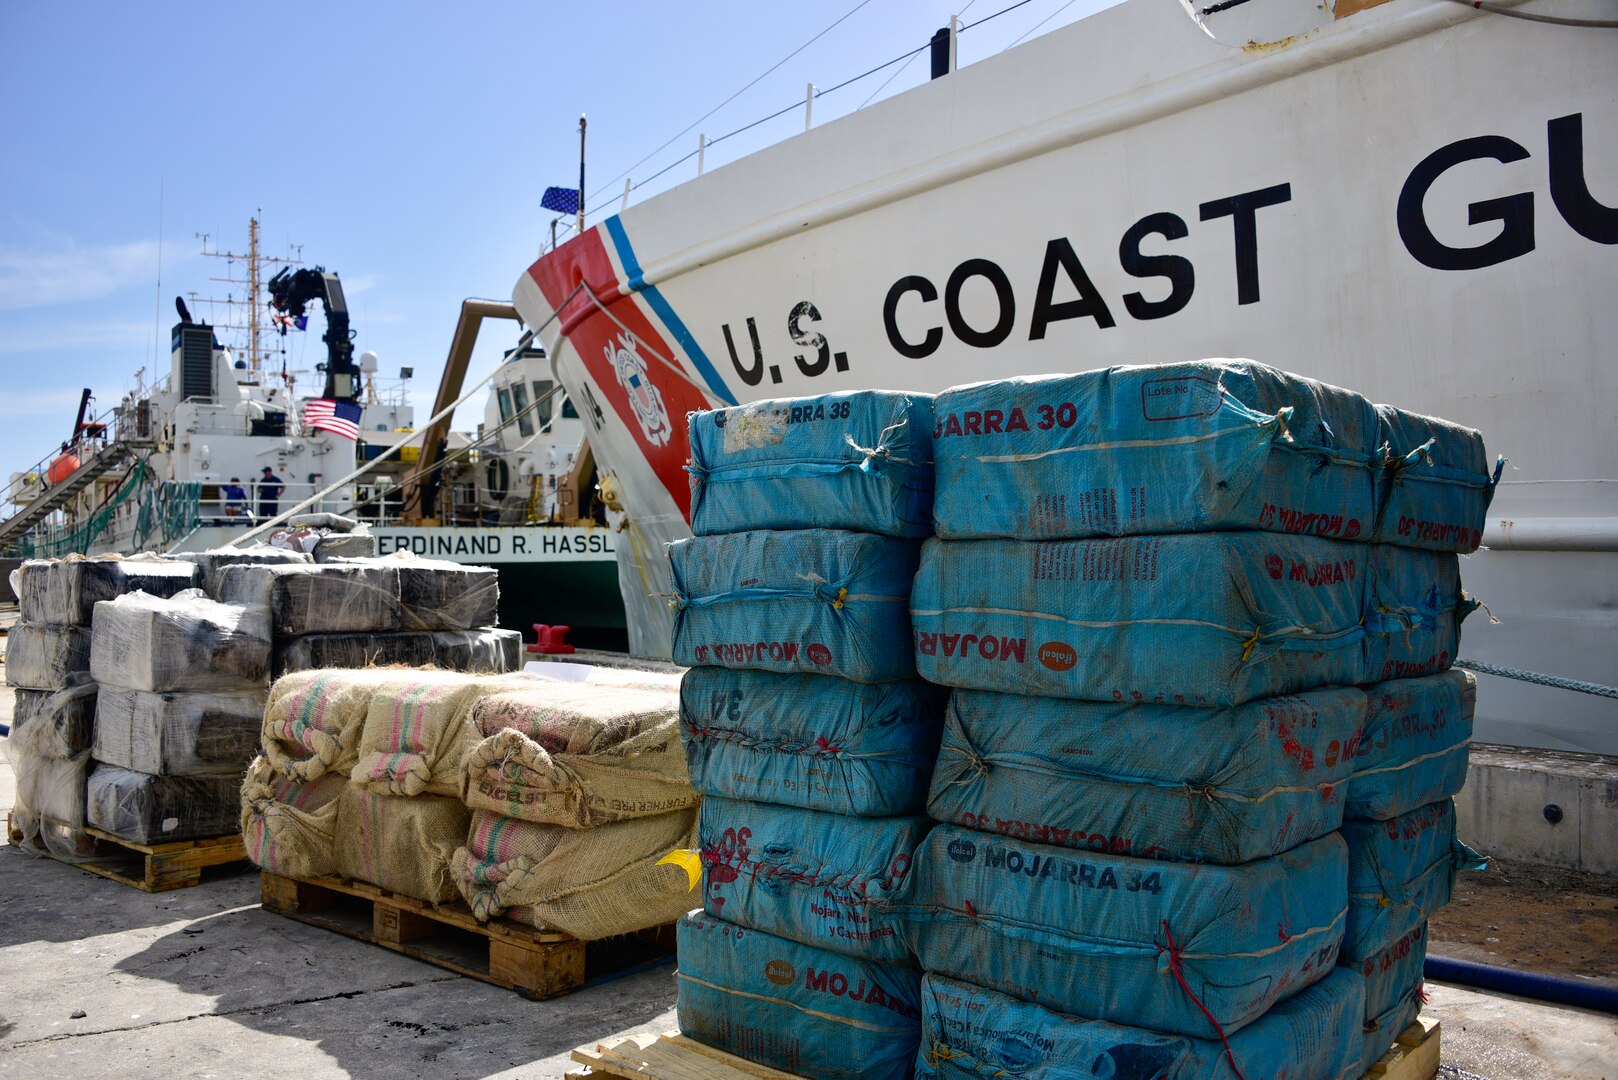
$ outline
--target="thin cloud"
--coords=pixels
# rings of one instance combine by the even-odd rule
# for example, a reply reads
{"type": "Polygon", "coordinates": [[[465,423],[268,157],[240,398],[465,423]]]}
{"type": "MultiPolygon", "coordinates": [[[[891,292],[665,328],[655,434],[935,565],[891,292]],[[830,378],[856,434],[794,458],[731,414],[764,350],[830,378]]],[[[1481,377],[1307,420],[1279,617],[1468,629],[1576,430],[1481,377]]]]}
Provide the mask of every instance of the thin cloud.
{"type": "Polygon", "coordinates": [[[10,391],[0,396],[0,418],[36,417],[42,414],[67,414],[72,407],[78,405],[82,392],[82,388],[62,388],[36,391],[10,391]]]}
{"type": "Polygon", "coordinates": [[[12,310],[100,299],[138,282],[154,283],[158,259],[157,241],[136,241],[131,243],[85,247],[69,244],[55,251],[29,251],[8,245],[0,245],[0,310],[12,310]]]}
{"type": "Polygon", "coordinates": [[[135,367],[151,354],[154,331],[153,323],[123,322],[71,323],[46,326],[24,331],[0,330],[0,355],[68,350],[128,349],[135,367]]]}

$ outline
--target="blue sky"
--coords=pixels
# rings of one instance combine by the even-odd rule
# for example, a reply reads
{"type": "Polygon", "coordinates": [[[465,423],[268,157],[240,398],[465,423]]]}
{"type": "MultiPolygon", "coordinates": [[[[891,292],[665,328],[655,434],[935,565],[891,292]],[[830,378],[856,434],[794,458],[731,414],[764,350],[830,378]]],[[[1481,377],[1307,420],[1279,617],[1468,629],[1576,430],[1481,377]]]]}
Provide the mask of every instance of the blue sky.
{"type": "MultiPolygon", "coordinates": [[[[342,274],[360,349],[378,352],[384,377],[412,365],[418,418],[426,418],[461,300],[471,295],[505,299],[547,235],[553,214],[538,206],[544,187],[577,183],[577,116],[589,114],[588,190],[615,210],[624,172],[645,178],[696,148],[698,131],[718,136],[802,99],[806,82],[829,87],[919,46],[956,11],[967,25],[1010,7],[1016,0],[844,0],[812,2],[426,3],[53,3],[12,0],[0,9],[0,288],[0,480],[38,460],[69,434],[81,387],[92,387],[104,409],[131,387],[136,368],[165,372],[174,295],[226,296],[225,262],[201,257],[201,232],[212,249],[245,251],[248,219],[257,213],[269,255],[300,244],[302,259],[342,274]],[[784,59],[781,66],[683,136],[682,130],[784,59]]],[[[961,36],[962,66],[1106,7],[1109,0],[1029,0],[961,36]]],[[[815,101],[816,124],[917,85],[929,75],[926,53],[815,101]]],[[[709,169],[803,130],[801,108],[708,150],[709,169]]],[[[323,355],[318,314],[306,334],[287,338],[290,367],[311,368],[323,355]]],[[[515,334],[487,325],[470,377],[486,373],[515,334]]],[[[694,158],[635,191],[632,202],[695,176],[694,158]]],[[[457,415],[457,430],[481,419],[481,402],[457,415]]]]}

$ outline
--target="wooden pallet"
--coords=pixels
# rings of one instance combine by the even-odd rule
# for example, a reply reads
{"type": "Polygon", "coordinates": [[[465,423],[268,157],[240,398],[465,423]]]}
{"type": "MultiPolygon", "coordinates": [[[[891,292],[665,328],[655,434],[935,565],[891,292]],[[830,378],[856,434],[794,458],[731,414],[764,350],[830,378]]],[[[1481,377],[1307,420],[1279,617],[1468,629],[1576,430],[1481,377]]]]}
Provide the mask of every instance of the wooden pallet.
{"type": "Polygon", "coordinates": [[[1403,1031],[1392,1048],[1365,1073],[1364,1080],[1431,1080],[1437,1075],[1440,1059],[1440,1021],[1422,1016],[1403,1031]]]}
{"type": "Polygon", "coordinates": [[[566,1080],[593,1080],[598,1077],[653,1078],[660,1080],[799,1080],[795,1075],[761,1065],[692,1040],[677,1033],[642,1035],[575,1049],[571,1059],[589,1068],[565,1074],[566,1080]]]}
{"type": "MultiPolygon", "coordinates": [[[[117,837],[93,827],[76,828],[52,821],[46,822],[93,838],[94,848],[85,854],[86,861],[60,860],[79,869],[151,893],[170,891],[200,885],[203,869],[244,861],[246,856],[240,833],[226,836],[155,844],[143,844],[117,837]]],[[[7,814],[7,834],[11,844],[20,845],[23,835],[7,814]]]]}
{"type": "Polygon", "coordinates": [[[298,879],[262,872],[262,909],[365,941],[457,973],[515,991],[537,1001],[581,988],[589,975],[622,968],[670,952],[670,927],[658,927],[629,938],[587,943],[560,932],[542,930],[498,918],[481,924],[462,903],[447,903],[439,907],[362,882],[332,877],[298,879]]]}
{"type": "MultiPolygon", "coordinates": [[[[779,1071],[705,1045],[675,1033],[656,1035],[641,1035],[572,1050],[571,1059],[589,1068],[566,1073],[566,1080],[591,1080],[608,1077],[636,1080],[799,1080],[794,1074],[779,1071]]],[[[1432,1080],[1437,1074],[1439,1062],[1440,1026],[1437,1020],[1422,1018],[1403,1031],[1394,1047],[1367,1071],[1363,1080],[1432,1080]]]]}

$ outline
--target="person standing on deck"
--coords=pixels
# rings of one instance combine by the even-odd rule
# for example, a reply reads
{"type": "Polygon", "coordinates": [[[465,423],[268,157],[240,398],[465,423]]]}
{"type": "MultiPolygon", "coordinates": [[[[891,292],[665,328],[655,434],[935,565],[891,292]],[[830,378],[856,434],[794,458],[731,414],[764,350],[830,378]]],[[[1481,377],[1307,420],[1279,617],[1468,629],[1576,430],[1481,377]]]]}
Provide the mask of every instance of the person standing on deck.
{"type": "Polygon", "coordinates": [[[279,498],[283,489],[283,481],[275,474],[270,466],[265,466],[262,471],[262,479],[257,483],[259,512],[261,518],[274,518],[279,512],[279,498]]]}

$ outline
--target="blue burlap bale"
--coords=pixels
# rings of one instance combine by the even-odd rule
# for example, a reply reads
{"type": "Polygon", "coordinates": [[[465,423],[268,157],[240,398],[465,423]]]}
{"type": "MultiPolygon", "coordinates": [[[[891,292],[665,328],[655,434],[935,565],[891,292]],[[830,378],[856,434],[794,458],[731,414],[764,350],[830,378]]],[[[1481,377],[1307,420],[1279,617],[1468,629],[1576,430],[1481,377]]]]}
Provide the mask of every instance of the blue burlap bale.
{"type": "Polygon", "coordinates": [[[920,849],[905,900],[905,935],[924,970],[1000,990],[1061,1012],[1201,1037],[1209,1032],[1209,1014],[1230,1034],[1257,1020],[1269,1007],[1329,974],[1337,959],[1346,903],[1347,854],[1336,832],[1274,857],[1232,867],[1147,860],[1031,844],[942,824],[931,832],[920,849]]]}
{"type": "Polygon", "coordinates": [[[1376,405],[1380,437],[1388,455],[1379,481],[1379,510],[1371,542],[1465,554],[1476,550],[1481,543],[1487,510],[1495,492],[1505,460],[1497,460],[1492,471],[1480,432],[1437,418],[1412,413],[1387,405],[1376,405]]]}
{"type": "Polygon", "coordinates": [[[1462,621],[1480,605],[1462,589],[1458,556],[1451,553],[1424,551],[1381,544],[1370,546],[1366,578],[1365,609],[1365,665],[1359,682],[1368,683],[1421,676],[1447,670],[1457,658],[1462,621]]]}
{"type": "Polygon", "coordinates": [[[737,407],[690,414],[691,531],[700,536],[763,529],[791,530],[821,528],[847,529],[900,537],[924,537],[933,531],[932,395],[864,389],[810,397],[758,401],[737,407]]]}
{"type": "Polygon", "coordinates": [[[893,901],[909,876],[916,849],[934,822],[923,816],[860,818],[783,806],[710,797],[704,800],[699,823],[699,848],[704,866],[702,905],[713,916],[814,946],[867,959],[898,962],[907,955],[893,901]]]}
{"type": "Polygon", "coordinates": [[[826,676],[699,667],[688,670],[681,684],[681,730],[692,786],[706,795],[775,803],[856,816],[879,816],[922,813],[937,752],[946,690],[915,679],[866,685],[826,676]]]}
{"type": "Polygon", "coordinates": [[[677,1016],[682,1035],[766,1066],[815,1080],[904,1080],[911,1075],[920,1033],[919,970],[907,964],[888,964],[855,959],[721,921],[702,912],[691,912],[677,924],[678,972],[677,1016]]]}
{"type": "Polygon", "coordinates": [[[1364,980],[1355,972],[1340,966],[1325,978],[1268,1010],[1261,1018],[1229,1038],[1229,1053],[1211,1026],[1204,1037],[1168,1034],[1133,1026],[1069,1016],[974,985],[927,973],[922,980],[922,1040],[917,1062],[916,1080],[976,1080],[983,1077],[1015,1077],[1021,1080],[1068,1080],[1079,1077],[1105,1077],[1114,1080],[1226,1080],[1233,1076],[1231,1057],[1249,1080],[1296,1077],[1312,1080],[1356,1080],[1360,1077],[1361,1027],[1365,1003],[1364,980]]]}
{"type": "Polygon", "coordinates": [[[1336,688],[1252,701],[1240,706],[1215,709],[1171,705],[1100,703],[956,689],[951,698],[927,811],[939,820],[1042,843],[1146,858],[1230,864],[1271,856],[1338,829],[1345,809],[1342,788],[1354,764],[1341,748],[1352,743],[1364,724],[1365,695],[1356,688],[1336,688]]]}
{"type": "Polygon", "coordinates": [[[917,542],[863,533],[818,529],[789,532],[761,531],[685,539],[669,545],[674,591],[673,658],[677,663],[833,675],[859,682],[876,682],[915,677],[907,606],[919,554],[917,542]]]}
{"type": "Polygon", "coordinates": [[[1465,783],[1476,696],[1476,677],[1462,669],[1452,669],[1435,675],[1382,682],[1366,687],[1367,705],[1364,733],[1350,746],[1355,768],[1346,788],[1346,817],[1385,820],[1455,795],[1465,783]]]}
{"type": "Polygon", "coordinates": [[[1250,529],[1364,540],[1374,525],[1377,470],[1382,462],[1375,409],[1357,394],[1246,360],[1209,360],[1157,366],[1118,367],[1079,374],[1015,378],[948,389],[935,399],[936,531],[941,537],[1047,539],[1250,529]]]}
{"type": "Polygon", "coordinates": [[[1428,923],[1422,922],[1387,945],[1384,949],[1347,966],[1359,971],[1365,982],[1365,1006],[1361,1059],[1367,1069],[1388,1051],[1404,1029],[1414,1022],[1422,1006],[1423,969],[1429,941],[1428,923]]]}
{"type": "Polygon", "coordinates": [[[1330,685],[1363,682],[1362,610],[1368,546],[1311,537],[1254,532],[1185,534],[1112,540],[925,542],[911,605],[919,672],[929,681],[961,687],[1105,701],[1227,705],[1330,685]]]}
{"type": "Polygon", "coordinates": [[[1483,869],[1483,858],[1456,838],[1454,800],[1446,799],[1385,821],[1345,820],[1341,831],[1348,848],[1348,906],[1342,950],[1345,962],[1353,962],[1381,952],[1422,923],[1450,901],[1456,874],[1462,869],[1483,869]]]}

